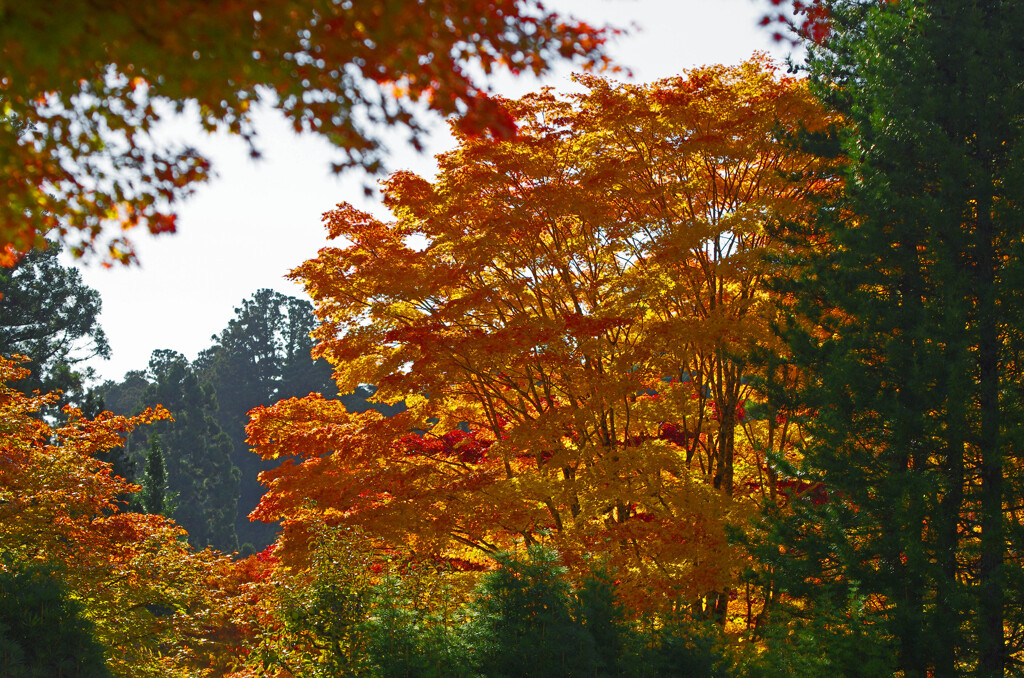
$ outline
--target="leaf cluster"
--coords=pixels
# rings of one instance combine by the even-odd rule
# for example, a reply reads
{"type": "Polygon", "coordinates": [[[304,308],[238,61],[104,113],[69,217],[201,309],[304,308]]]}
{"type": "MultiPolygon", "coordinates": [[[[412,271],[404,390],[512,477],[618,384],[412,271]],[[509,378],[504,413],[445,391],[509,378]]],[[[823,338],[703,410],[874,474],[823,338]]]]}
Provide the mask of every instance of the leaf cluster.
{"type": "Polygon", "coordinates": [[[628,622],[615,597],[613,583],[608,575],[595,571],[581,586],[573,587],[555,551],[536,547],[521,555],[499,554],[495,569],[487,574],[467,600],[453,599],[451,591],[412,567],[386,573],[376,566],[364,534],[329,531],[318,537],[317,555],[307,570],[278,573],[277,585],[268,591],[270,616],[260,635],[260,648],[250,656],[257,675],[275,675],[281,668],[293,675],[339,675],[381,678],[502,678],[507,676],[598,677],[729,676],[731,663],[716,633],[682,623],[646,629],[628,622]],[[333,553],[326,568],[324,550],[333,553]]]}
{"type": "Polygon", "coordinates": [[[211,4],[198,0],[147,5],[120,1],[89,5],[61,0],[47,6],[6,3],[0,12],[3,67],[0,71],[0,172],[8,188],[0,208],[0,241],[6,266],[31,247],[43,245],[44,234],[68,243],[76,255],[99,250],[106,262],[131,262],[135,255],[126,231],[139,225],[156,234],[176,230],[174,204],[212,176],[210,162],[193,147],[165,141],[159,123],[185,111],[197,117],[205,130],[223,129],[243,137],[258,157],[253,112],[260,103],[283,113],[297,131],[320,135],[338,149],[340,157],[334,168],[361,167],[377,173],[384,158],[381,127],[400,126],[411,133],[414,146],[425,129],[414,113],[424,107],[445,116],[461,114],[467,128],[509,135],[508,121],[473,73],[501,68],[539,74],[563,59],[591,67],[607,63],[602,44],[612,32],[558,16],[534,0],[495,3],[467,0],[406,3],[277,0],[254,7],[245,3],[211,4]]]}

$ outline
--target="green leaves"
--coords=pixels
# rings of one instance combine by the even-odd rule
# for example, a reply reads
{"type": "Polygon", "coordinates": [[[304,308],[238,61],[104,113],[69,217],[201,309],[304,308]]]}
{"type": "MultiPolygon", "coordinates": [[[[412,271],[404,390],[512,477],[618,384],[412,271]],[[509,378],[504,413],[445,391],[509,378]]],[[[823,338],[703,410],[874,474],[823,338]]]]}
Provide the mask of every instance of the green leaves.
{"type": "Polygon", "coordinates": [[[105,649],[96,638],[94,625],[87,619],[82,605],[72,598],[58,571],[44,566],[15,563],[5,558],[0,568],[0,669],[7,678],[35,678],[56,677],[108,678],[112,676],[105,663],[105,649]]]}

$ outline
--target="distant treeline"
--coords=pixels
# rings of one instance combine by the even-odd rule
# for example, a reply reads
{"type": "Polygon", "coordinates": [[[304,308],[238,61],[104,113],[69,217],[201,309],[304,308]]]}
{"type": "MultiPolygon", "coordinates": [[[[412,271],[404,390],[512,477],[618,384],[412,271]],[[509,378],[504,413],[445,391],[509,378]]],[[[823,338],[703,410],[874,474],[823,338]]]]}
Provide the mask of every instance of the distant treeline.
{"type": "MultiPolygon", "coordinates": [[[[213,343],[191,362],[174,349],[155,349],[146,368],[128,372],[122,380],[96,384],[95,373],[84,365],[95,357],[109,357],[111,351],[99,322],[101,295],[84,284],[77,269],[60,264],[58,247],[31,252],[12,269],[0,269],[0,355],[22,354],[31,357],[29,377],[16,384],[22,392],[62,390],[61,406],[72,405],[92,417],[105,409],[119,415],[132,415],[158,403],[170,411],[175,421],[161,421],[132,433],[114,460],[116,473],[148,489],[142,493],[123,497],[133,511],[155,510],[173,517],[187,530],[194,547],[212,546],[227,552],[261,550],[274,540],[276,525],[250,522],[248,516],[264,492],[257,474],[271,465],[250,452],[244,437],[250,408],[315,392],[330,397],[337,394],[328,363],[311,359],[311,331],[317,324],[310,302],[263,288],[241,302],[225,328],[211,338],[213,343]]],[[[343,398],[351,410],[367,409],[371,388],[365,387],[343,398]]],[[[67,416],[53,406],[47,415],[58,421],[67,416]]]]}
{"type": "MultiPolygon", "coordinates": [[[[128,372],[121,382],[108,381],[98,388],[105,410],[128,416],[158,403],[170,411],[175,421],[163,421],[132,434],[116,466],[121,475],[142,484],[146,476],[147,451],[156,439],[166,466],[170,515],[189,531],[189,539],[196,547],[213,546],[225,552],[261,550],[274,541],[277,525],[249,521],[248,517],[265,491],[256,476],[280,462],[264,462],[251,452],[244,438],[248,410],[283,399],[317,393],[330,397],[337,394],[329,363],[309,357],[313,344],[310,334],[316,323],[310,302],[262,288],[235,309],[235,316],[193,363],[174,350],[154,350],[147,369],[128,372]]],[[[372,390],[365,388],[344,398],[353,409],[365,409],[372,390]]]]}

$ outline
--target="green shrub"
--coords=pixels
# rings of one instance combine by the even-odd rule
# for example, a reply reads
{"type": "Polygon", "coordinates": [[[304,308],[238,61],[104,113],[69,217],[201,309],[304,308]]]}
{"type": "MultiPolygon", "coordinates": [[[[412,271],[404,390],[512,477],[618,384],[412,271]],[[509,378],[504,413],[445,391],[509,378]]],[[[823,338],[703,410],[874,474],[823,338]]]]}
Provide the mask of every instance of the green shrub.
{"type": "Polygon", "coordinates": [[[14,565],[3,563],[0,568],[0,674],[6,678],[109,678],[111,674],[105,665],[104,650],[95,637],[92,623],[83,616],[81,605],[70,597],[66,588],[53,568],[36,565],[14,565]]]}

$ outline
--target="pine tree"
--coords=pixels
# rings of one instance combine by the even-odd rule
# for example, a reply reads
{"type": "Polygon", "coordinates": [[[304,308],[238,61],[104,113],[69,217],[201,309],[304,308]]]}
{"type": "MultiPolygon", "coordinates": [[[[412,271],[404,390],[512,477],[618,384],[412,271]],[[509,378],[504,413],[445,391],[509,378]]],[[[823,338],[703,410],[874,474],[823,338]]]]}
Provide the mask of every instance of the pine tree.
{"type": "Polygon", "coordinates": [[[162,449],[158,435],[154,435],[150,440],[142,486],[142,506],[147,513],[169,516],[173,513],[174,507],[168,490],[162,449]]]}
{"type": "MultiPolygon", "coordinates": [[[[1024,4],[1009,1],[907,0],[886,3],[837,0],[827,3],[833,31],[823,42],[811,44],[807,63],[817,94],[848,117],[840,139],[845,162],[843,195],[823,205],[812,237],[821,247],[791,263],[796,279],[779,287],[797,300],[787,335],[793,361],[808,377],[795,402],[814,414],[797,481],[814,490],[793,495],[771,522],[773,533],[760,553],[789,595],[804,600],[804,611],[843,609],[859,590],[870,604],[866,622],[891,649],[904,676],[1002,675],[1009,655],[1022,649],[1006,642],[1020,636],[1020,619],[1007,612],[1021,608],[1021,586],[1008,577],[1020,568],[1020,531],[1008,529],[1007,518],[1020,522],[1013,507],[1022,450],[1020,369],[1022,236],[1024,71],[1024,4]]],[[[838,650],[827,644],[820,649],[826,656],[838,650]]]]}
{"type": "Polygon", "coordinates": [[[223,551],[237,551],[238,545],[234,524],[239,494],[239,472],[231,460],[231,441],[214,418],[217,406],[215,391],[211,385],[201,383],[195,370],[181,354],[166,349],[153,352],[149,367],[151,382],[144,396],[145,405],[162,404],[174,417],[174,422],[158,422],[153,428],[161,437],[168,484],[171,491],[177,494],[177,506],[173,516],[189,533],[190,542],[199,547],[211,545],[223,551]]]}

